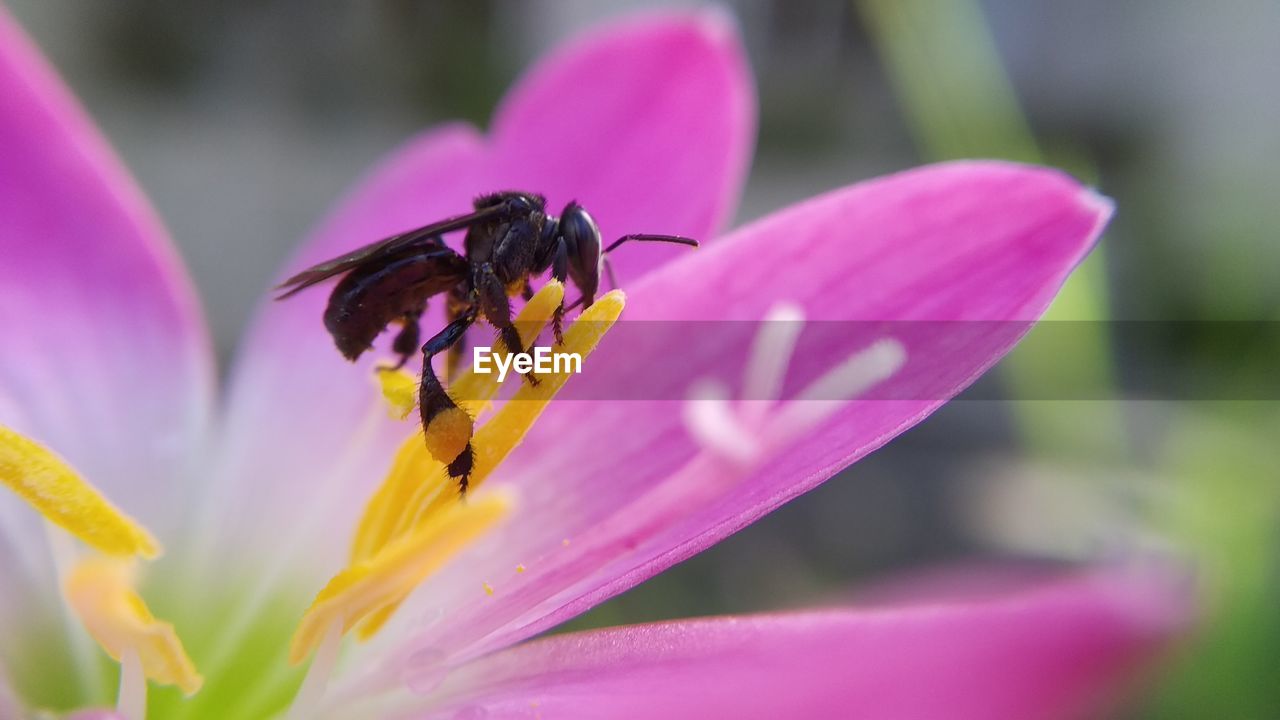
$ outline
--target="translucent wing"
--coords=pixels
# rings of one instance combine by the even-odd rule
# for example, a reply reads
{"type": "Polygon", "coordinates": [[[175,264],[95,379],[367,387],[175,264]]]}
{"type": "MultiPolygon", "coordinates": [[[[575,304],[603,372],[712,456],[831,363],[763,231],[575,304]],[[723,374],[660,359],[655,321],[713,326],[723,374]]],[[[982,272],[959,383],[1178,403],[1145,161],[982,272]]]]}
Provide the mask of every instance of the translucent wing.
{"type": "MultiPolygon", "coordinates": [[[[367,262],[390,257],[408,250],[423,250],[434,244],[433,236],[467,227],[497,214],[500,208],[488,207],[468,214],[447,219],[366,245],[343,255],[308,268],[289,278],[274,289],[286,291],[275,299],[280,300],[290,297],[304,289],[351,270],[367,262]]],[[[440,245],[442,252],[454,253],[451,249],[440,245]]]]}

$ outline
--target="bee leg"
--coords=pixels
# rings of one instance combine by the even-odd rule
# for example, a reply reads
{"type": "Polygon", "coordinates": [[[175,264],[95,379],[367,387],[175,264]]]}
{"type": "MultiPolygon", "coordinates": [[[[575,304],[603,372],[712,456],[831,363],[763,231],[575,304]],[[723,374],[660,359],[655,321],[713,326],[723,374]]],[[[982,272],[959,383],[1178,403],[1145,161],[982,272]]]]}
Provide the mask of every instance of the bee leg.
{"type": "Polygon", "coordinates": [[[405,313],[402,320],[403,326],[393,341],[392,350],[400,356],[395,366],[390,370],[398,370],[404,367],[411,356],[417,352],[420,341],[420,328],[419,321],[426,308],[425,301],[422,306],[417,310],[405,313]]]}
{"type": "Polygon", "coordinates": [[[535,293],[530,282],[527,279],[521,292],[522,297],[526,302],[530,301],[534,297],[535,293]]]}
{"type": "MultiPolygon", "coordinates": [[[[448,322],[452,322],[473,309],[473,304],[464,291],[454,287],[447,298],[446,315],[448,322]]],[[[447,350],[445,365],[446,379],[451,381],[458,376],[462,358],[467,348],[467,338],[465,333],[447,350]]]]}
{"type": "MultiPolygon", "coordinates": [[[[558,238],[552,262],[552,277],[564,285],[568,275],[568,249],[567,242],[562,238],[558,238]]],[[[564,345],[562,328],[565,309],[563,297],[554,312],[552,320],[554,336],[558,345],[564,345]]]]}
{"type": "MultiPolygon", "coordinates": [[[[489,263],[485,263],[479,268],[476,284],[480,306],[486,318],[498,331],[501,338],[509,353],[522,353],[526,352],[519,334],[511,319],[510,302],[503,285],[497,277],[489,263]]],[[[531,371],[522,375],[531,385],[537,385],[539,381],[531,371]]]]}
{"type": "Polygon", "coordinates": [[[450,323],[422,346],[423,368],[419,392],[419,405],[426,446],[433,457],[446,464],[450,477],[458,481],[460,495],[465,496],[474,462],[474,452],[470,441],[473,429],[473,419],[453,401],[440,382],[432,367],[432,357],[456,344],[476,319],[477,311],[473,308],[450,323]]]}

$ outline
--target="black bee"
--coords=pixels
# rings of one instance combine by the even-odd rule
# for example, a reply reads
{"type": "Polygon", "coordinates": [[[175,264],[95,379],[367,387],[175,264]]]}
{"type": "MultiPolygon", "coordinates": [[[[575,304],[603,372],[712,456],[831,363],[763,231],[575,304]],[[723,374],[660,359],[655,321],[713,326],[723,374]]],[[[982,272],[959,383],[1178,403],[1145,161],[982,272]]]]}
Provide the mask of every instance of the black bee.
{"type": "MultiPolygon", "coordinates": [[[[323,321],[341,353],[352,362],[372,346],[373,340],[393,322],[402,325],[391,346],[400,357],[396,368],[402,367],[414,353],[420,340],[419,321],[430,297],[447,292],[446,307],[448,325],[422,345],[423,367],[419,393],[420,414],[424,431],[436,417],[449,410],[461,411],[446,393],[432,367],[432,356],[448,350],[447,363],[451,377],[461,358],[464,333],[481,317],[494,327],[507,348],[525,352],[512,321],[510,297],[518,293],[531,298],[530,278],[551,270],[552,277],[562,282],[571,279],[582,295],[571,307],[592,305],[597,293],[602,269],[609,271],[606,255],[627,241],[658,241],[697,246],[697,241],[680,236],[639,234],[624,236],[602,250],[599,227],[585,209],[571,201],[558,217],[547,214],[542,195],[508,190],[476,198],[473,212],[433,223],[368,245],[298,273],[278,286],[282,300],[324,280],[345,274],[331,294],[323,321]],[[462,255],[444,244],[442,234],[466,228],[462,255]]],[[[470,442],[447,466],[465,495],[474,458],[470,442]]],[[[553,328],[557,343],[562,343],[562,319],[566,310],[563,300],[553,315],[553,328]]]]}

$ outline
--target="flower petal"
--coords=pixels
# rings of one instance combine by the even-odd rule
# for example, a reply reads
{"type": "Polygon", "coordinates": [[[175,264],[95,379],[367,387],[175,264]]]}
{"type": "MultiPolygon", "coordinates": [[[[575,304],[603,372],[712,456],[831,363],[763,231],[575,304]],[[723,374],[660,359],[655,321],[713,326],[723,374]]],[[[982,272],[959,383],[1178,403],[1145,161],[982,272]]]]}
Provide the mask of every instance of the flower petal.
{"type": "MultiPolygon", "coordinates": [[[[949,601],[884,608],[693,620],[628,627],[550,637],[493,655],[455,671],[430,693],[431,709],[413,717],[483,716],[488,717],[623,718],[786,717],[1006,719],[1092,717],[1108,708],[1142,664],[1151,660],[1185,621],[1187,597],[1164,578],[1122,575],[1117,573],[1074,578],[981,600],[949,601]]],[[[407,671],[411,688],[435,669],[420,663],[407,671]]]]}
{"type": "MultiPolygon", "coordinates": [[[[606,26],[562,47],[530,71],[505,99],[493,120],[493,178],[500,184],[546,194],[553,214],[569,201],[577,199],[597,220],[607,241],[628,233],[680,234],[706,240],[720,230],[733,213],[746,177],[754,141],[755,99],[750,72],[731,17],[716,9],[695,12],[651,14],[606,26]]],[[[669,259],[687,253],[687,248],[656,246],[629,249],[611,257],[623,282],[669,259]]]]}
{"type": "Polygon", "coordinates": [[[1097,238],[1110,207],[1058,172],[1009,164],[967,162],[925,168],[846,188],[776,214],[629,286],[629,313],[567,390],[629,400],[559,401],[490,482],[519,484],[523,507],[499,533],[476,544],[472,557],[449,568],[412,600],[423,614],[443,614],[449,621],[410,634],[400,643],[404,653],[429,648],[457,662],[540,632],[698,552],[829,477],[928,415],[999,359],[1045,309],[1060,284],[1097,238]],[[884,332],[895,334],[907,351],[906,365],[873,392],[885,398],[832,404],[839,410],[824,423],[791,436],[764,435],[758,441],[769,452],[754,466],[743,468],[702,447],[682,425],[683,401],[642,398],[683,398],[702,376],[715,377],[744,366],[754,323],[715,320],[756,321],[780,302],[800,306],[811,319],[824,320],[791,363],[783,393],[788,398],[884,332]],[[640,321],[666,318],[703,320],[699,325],[640,321]],[[495,588],[492,599],[479,595],[482,582],[495,588]],[[626,394],[637,387],[653,396],[626,394]]]}
{"type": "Polygon", "coordinates": [[[0,337],[5,338],[0,370],[0,420],[63,454],[97,486],[158,532],[171,527],[186,465],[206,426],[212,387],[212,354],[192,284],[152,208],[88,118],[8,13],[0,8],[0,257],[0,337]]]}
{"type": "MultiPolygon", "coordinates": [[[[411,425],[389,419],[374,377],[374,363],[391,358],[389,350],[375,349],[353,365],[343,359],[321,321],[330,287],[315,288],[282,302],[264,300],[233,371],[220,464],[205,515],[222,536],[260,532],[258,539],[269,545],[280,543],[279,517],[298,517],[296,505],[303,501],[307,509],[285,535],[326,573],[340,566],[347,537],[331,528],[353,528],[362,503],[388,466],[398,443],[413,430],[411,425]]],[[[393,153],[356,187],[305,244],[299,256],[287,266],[290,272],[375,240],[467,209],[476,182],[469,173],[478,169],[484,151],[480,136],[469,126],[455,125],[428,131],[393,153]]],[[[432,332],[440,326],[425,322],[424,332],[432,332]]]]}

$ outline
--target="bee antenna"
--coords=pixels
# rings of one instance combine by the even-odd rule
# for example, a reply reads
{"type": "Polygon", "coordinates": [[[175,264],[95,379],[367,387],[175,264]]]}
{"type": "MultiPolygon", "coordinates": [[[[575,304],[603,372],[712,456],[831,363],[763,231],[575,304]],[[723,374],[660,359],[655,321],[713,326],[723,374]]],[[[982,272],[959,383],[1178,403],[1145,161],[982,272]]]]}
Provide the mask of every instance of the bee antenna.
{"type": "Polygon", "coordinates": [[[602,257],[602,263],[607,277],[610,283],[610,289],[618,289],[618,282],[615,273],[611,264],[607,257],[602,257]]]}
{"type": "Polygon", "coordinates": [[[694,247],[699,245],[698,241],[687,237],[671,235],[643,234],[632,234],[623,236],[604,249],[603,253],[608,254],[623,244],[629,241],[646,242],[662,242],[678,244],[694,247]]]}

